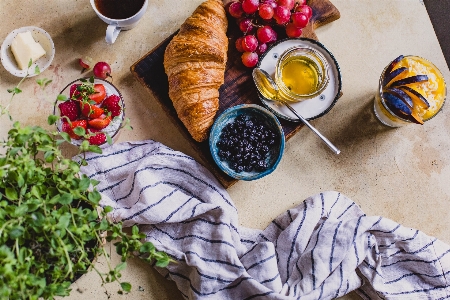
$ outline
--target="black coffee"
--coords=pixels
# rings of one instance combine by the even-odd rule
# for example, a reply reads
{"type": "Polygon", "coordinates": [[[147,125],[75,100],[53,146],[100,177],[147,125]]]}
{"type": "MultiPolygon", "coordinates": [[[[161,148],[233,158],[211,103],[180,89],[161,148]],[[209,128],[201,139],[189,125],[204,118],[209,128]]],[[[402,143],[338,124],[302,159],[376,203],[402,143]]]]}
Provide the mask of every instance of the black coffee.
{"type": "Polygon", "coordinates": [[[134,15],[143,7],[145,0],[95,0],[95,5],[98,11],[103,15],[108,18],[113,19],[126,19],[134,15]]]}

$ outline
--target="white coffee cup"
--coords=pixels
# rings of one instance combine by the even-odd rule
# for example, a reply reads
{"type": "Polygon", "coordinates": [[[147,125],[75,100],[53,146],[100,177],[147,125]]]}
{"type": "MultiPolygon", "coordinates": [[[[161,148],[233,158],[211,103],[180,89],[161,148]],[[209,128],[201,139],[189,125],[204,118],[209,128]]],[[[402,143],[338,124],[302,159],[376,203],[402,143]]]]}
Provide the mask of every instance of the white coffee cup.
{"type": "Polygon", "coordinates": [[[108,44],[113,44],[122,30],[127,30],[131,29],[135,27],[146,11],[148,4],[148,0],[145,0],[143,5],[141,9],[134,15],[128,18],[124,19],[112,19],[107,17],[100,13],[95,4],[95,0],[90,0],[91,5],[98,17],[106,23],[109,24],[106,31],[106,35],[105,39],[108,44]]]}

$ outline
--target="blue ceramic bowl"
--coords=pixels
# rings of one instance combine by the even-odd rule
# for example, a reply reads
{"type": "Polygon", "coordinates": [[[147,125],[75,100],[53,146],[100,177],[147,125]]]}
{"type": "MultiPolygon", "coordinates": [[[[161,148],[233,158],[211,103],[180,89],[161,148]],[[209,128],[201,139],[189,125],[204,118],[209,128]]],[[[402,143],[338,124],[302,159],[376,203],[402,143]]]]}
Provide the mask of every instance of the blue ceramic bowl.
{"type": "Polygon", "coordinates": [[[209,145],[212,156],[215,162],[221,170],[231,177],[241,180],[255,180],[263,177],[274,171],[281,159],[285,145],[285,139],[283,130],[281,125],[277,118],[268,110],[258,105],[250,104],[242,104],[230,108],[224,111],[215,121],[210,132],[209,145]],[[217,144],[220,139],[222,131],[227,124],[233,122],[235,118],[243,114],[250,116],[255,116],[263,120],[265,124],[276,134],[276,143],[271,149],[266,161],[268,168],[262,172],[254,171],[247,172],[245,171],[239,172],[234,171],[229,165],[227,161],[222,161],[219,157],[217,144]]]}

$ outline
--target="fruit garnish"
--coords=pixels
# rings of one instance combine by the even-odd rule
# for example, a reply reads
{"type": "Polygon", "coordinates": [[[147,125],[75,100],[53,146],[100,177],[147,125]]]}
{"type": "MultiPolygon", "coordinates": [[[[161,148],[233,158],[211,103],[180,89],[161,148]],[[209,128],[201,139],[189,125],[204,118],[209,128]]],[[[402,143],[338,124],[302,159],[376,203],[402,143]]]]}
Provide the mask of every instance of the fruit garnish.
{"type": "Polygon", "coordinates": [[[382,95],[383,97],[386,101],[386,103],[393,113],[403,115],[411,115],[412,111],[404,101],[398,97],[393,95],[393,94],[385,92],[383,92],[382,95]]]}
{"type": "Polygon", "coordinates": [[[105,143],[107,139],[106,136],[107,135],[99,130],[98,130],[91,128],[89,128],[88,131],[89,134],[92,134],[89,138],[88,140],[91,145],[101,145],[105,143]],[[94,134],[95,133],[97,134],[94,134]]]}
{"type": "Polygon", "coordinates": [[[391,72],[386,74],[383,80],[383,85],[385,85],[385,86],[389,83],[396,77],[400,74],[407,70],[407,68],[405,67],[400,67],[402,68],[395,69],[395,70],[391,72]]]}
{"type": "MultiPolygon", "coordinates": [[[[69,100],[58,104],[58,106],[60,110],[60,115],[63,117],[67,117],[70,121],[74,121],[79,117],[80,113],[80,108],[77,100],[69,100]]],[[[67,118],[62,120],[67,121],[67,118]]]]}
{"type": "Polygon", "coordinates": [[[413,108],[413,102],[410,96],[402,90],[397,88],[391,88],[386,91],[386,92],[390,93],[404,101],[410,108],[413,108]]]}
{"type": "Polygon", "coordinates": [[[87,56],[83,56],[85,57],[79,59],[79,64],[82,68],[81,74],[82,73],[87,70],[90,69],[93,61],[91,57],[87,56]]]}
{"type": "Polygon", "coordinates": [[[89,99],[90,99],[96,102],[97,104],[102,102],[105,98],[106,96],[106,92],[105,88],[103,84],[94,84],[93,90],[94,88],[94,93],[90,95],[89,94],[89,99]]]}
{"type": "Polygon", "coordinates": [[[77,120],[70,123],[63,123],[62,126],[62,131],[68,133],[71,138],[76,140],[81,139],[81,136],[75,134],[74,129],[78,127],[82,127],[85,131],[87,127],[87,121],[85,120],[77,120]]]}
{"type": "Polygon", "coordinates": [[[94,119],[88,121],[89,126],[95,129],[99,129],[100,130],[107,127],[111,121],[111,117],[109,116],[104,116],[102,119],[102,117],[94,119]]]}
{"type": "Polygon", "coordinates": [[[258,55],[262,55],[269,48],[267,44],[274,43],[277,39],[277,34],[273,27],[278,26],[283,27],[287,36],[293,38],[301,37],[304,28],[307,26],[313,14],[311,7],[306,4],[306,0],[234,0],[225,6],[228,12],[236,21],[244,36],[237,39],[235,43],[235,48],[240,52],[244,52],[241,58],[245,66],[249,67],[253,67],[258,63],[259,57],[258,55]]]}
{"type": "Polygon", "coordinates": [[[403,86],[409,84],[423,82],[428,80],[428,76],[426,75],[417,75],[408,77],[392,82],[389,86],[392,87],[396,87],[403,86]]]}
{"type": "Polygon", "coordinates": [[[107,77],[111,77],[112,79],[111,72],[111,68],[109,64],[105,62],[97,62],[94,67],[93,70],[94,76],[95,76],[102,79],[106,79],[107,77]]]}
{"type": "Polygon", "coordinates": [[[418,100],[418,105],[424,108],[429,108],[430,106],[430,105],[426,98],[423,97],[420,93],[413,89],[407,86],[401,86],[400,89],[402,89],[406,92],[411,94],[416,97],[419,101],[418,100]]]}
{"type": "Polygon", "coordinates": [[[101,106],[103,108],[110,112],[112,117],[114,117],[119,116],[122,110],[122,108],[120,104],[120,97],[117,95],[110,95],[104,100],[101,106]]]}
{"type": "Polygon", "coordinates": [[[405,56],[401,55],[399,56],[391,62],[391,64],[386,68],[385,73],[385,74],[389,74],[394,68],[404,57],[405,56]]]}
{"type": "Polygon", "coordinates": [[[104,114],[104,110],[101,108],[95,105],[89,103],[81,102],[80,103],[81,113],[86,117],[93,119],[98,118],[103,114],[104,114]]]}

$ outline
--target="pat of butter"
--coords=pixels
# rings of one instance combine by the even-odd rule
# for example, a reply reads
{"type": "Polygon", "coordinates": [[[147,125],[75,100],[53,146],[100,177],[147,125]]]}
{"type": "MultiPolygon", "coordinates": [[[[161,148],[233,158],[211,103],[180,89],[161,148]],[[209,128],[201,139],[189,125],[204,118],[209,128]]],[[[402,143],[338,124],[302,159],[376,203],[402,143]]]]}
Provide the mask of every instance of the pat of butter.
{"type": "Polygon", "coordinates": [[[18,34],[14,39],[11,45],[11,50],[14,56],[19,68],[23,70],[28,68],[28,64],[31,58],[33,63],[40,58],[46,54],[46,52],[40,44],[34,40],[32,36],[30,31],[26,31],[18,34]]]}

